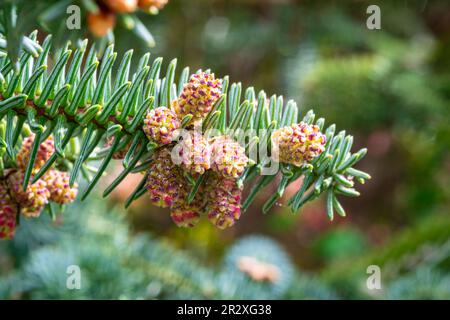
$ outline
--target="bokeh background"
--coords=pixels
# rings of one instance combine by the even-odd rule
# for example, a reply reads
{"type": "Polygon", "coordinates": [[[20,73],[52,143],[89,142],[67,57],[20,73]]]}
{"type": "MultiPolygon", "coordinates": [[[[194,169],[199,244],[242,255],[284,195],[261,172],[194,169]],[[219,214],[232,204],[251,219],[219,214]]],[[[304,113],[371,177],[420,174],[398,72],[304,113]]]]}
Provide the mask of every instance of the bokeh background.
{"type": "MultiPolygon", "coordinates": [[[[152,52],[153,56],[164,56],[166,63],[176,57],[180,66],[190,66],[191,70],[211,68],[219,78],[228,74],[232,81],[295,99],[304,113],[312,107],[318,116],[355,136],[355,149],[367,145],[369,152],[358,168],[370,173],[373,178],[360,188],[361,197],[342,200],[349,216],[328,222],[323,198],[294,214],[280,201],[268,215],[262,215],[261,206],[275,189],[268,186],[234,227],[225,231],[217,230],[206,221],[191,230],[179,229],[172,224],[167,211],[154,207],[143,197],[124,212],[123,203],[140,178],[131,176],[107,199],[100,200],[100,192],[87,202],[73,204],[54,222],[44,215],[37,221],[25,221],[12,242],[0,242],[0,298],[253,298],[316,299],[338,298],[411,299],[450,299],[450,159],[448,151],[450,144],[450,4],[446,1],[395,1],[379,3],[381,10],[381,30],[366,29],[368,1],[224,0],[171,0],[157,16],[141,16],[156,39],[156,47],[149,49],[121,29],[116,32],[116,47],[120,53],[132,47],[139,53],[152,52]],[[79,264],[83,273],[81,290],[67,291],[65,265],[79,264]],[[368,265],[381,267],[382,290],[369,290],[366,285],[368,265]],[[262,280],[256,276],[261,269],[272,271],[273,278],[262,280]],[[242,257],[254,257],[248,268],[242,267],[242,257]]],[[[102,181],[104,186],[116,175],[112,173],[102,181]]]]}

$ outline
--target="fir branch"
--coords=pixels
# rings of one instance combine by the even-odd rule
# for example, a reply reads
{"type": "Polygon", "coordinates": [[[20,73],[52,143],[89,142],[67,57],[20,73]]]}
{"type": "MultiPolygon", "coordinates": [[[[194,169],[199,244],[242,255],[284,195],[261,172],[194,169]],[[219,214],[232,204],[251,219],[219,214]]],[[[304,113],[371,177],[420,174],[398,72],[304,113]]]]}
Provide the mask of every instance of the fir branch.
{"type": "MultiPolygon", "coordinates": [[[[16,153],[17,139],[24,124],[34,132],[37,137],[22,186],[27,187],[29,181],[36,182],[56,164],[64,163],[70,167],[70,184],[73,185],[87,163],[92,159],[103,160],[80,198],[85,199],[105,172],[115,153],[131,143],[123,161],[124,169],[103,194],[108,195],[129,173],[144,170],[148,167],[151,154],[159,147],[157,142],[147,141],[142,128],[144,115],[150,110],[171,104],[179,95],[188,78],[189,68],[184,68],[176,83],[176,59],[169,63],[166,75],[161,75],[162,58],[156,58],[151,63],[149,53],[140,58],[136,72],[130,74],[133,52],[129,51],[123,56],[116,74],[113,70],[117,55],[111,45],[98,57],[94,47],[89,48],[86,40],[73,47],[68,44],[62,49],[54,53],[50,49],[53,40],[49,35],[40,46],[35,40],[35,46],[44,48],[35,56],[28,50],[22,50],[19,56],[20,67],[14,71],[9,54],[0,59],[0,70],[3,81],[0,92],[0,115],[5,127],[4,143],[6,152],[4,156],[12,160],[16,153]],[[37,173],[31,174],[38,144],[51,133],[54,137],[55,151],[37,173]],[[114,137],[114,143],[106,149],[99,148],[106,137],[114,137]],[[46,63],[51,56],[56,57],[55,64],[51,67],[46,63]],[[79,150],[68,148],[69,142],[80,146],[79,150]]],[[[342,131],[335,135],[335,125],[324,128],[325,120],[321,118],[315,121],[315,113],[311,110],[301,117],[296,103],[290,99],[285,105],[283,96],[272,95],[268,100],[264,91],[256,93],[253,87],[243,90],[241,82],[228,85],[228,76],[225,76],[222,93],[203,123],[203,129],[217,129],[225,134],[248,129],[266,129],[263,135],[254,137],[246,146],[246,151],[270,147],[272,130],[297,123],[314,124],[324,130],[327,142],[321,155],[302,167],[281,165],[277,172],[261,177],[243,203],[243,210],[248,208],[257,194],[279,175],[283,176],[277,185],[276,190],[263,207],[265,213],[283,196],[286,187],[298,179],[304,179],[301,187],[288,202],[294,212],[323,193],[327,193],[327,212],[332,220],[334,211],[341,215],[346,215],[336,195],[358,196],[353,179],[363,182],[371,176],[352,167],[365,156],[366,148],[355,153],[351,152],[353,137],[342,131]]],[[[266,159],[251,159],[243,178],[239,178],[239,185],[260,174],[267,164],[266,159]]],[[[143,192],[142,186],[134,191],[125,205],[129,206],[134,199],[143,192]]],[[[198,179],[191,192],[188,202],[193,200],[202,181],[198,179]]],[[[189,114],[182,119],[182,126],[188,125],[193,117],[189,114]]],[[[0,50],[8,47],[8,42],[2,39],[0,50]]]]}

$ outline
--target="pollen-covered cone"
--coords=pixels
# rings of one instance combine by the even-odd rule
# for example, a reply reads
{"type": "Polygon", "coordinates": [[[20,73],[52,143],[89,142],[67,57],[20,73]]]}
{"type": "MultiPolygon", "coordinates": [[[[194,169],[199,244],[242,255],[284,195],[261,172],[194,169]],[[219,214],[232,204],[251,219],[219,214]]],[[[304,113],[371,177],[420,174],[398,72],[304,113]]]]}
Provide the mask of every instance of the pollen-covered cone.
{"type": "Polygon", "coordinates": [[[89,30],[94,36],[99,37],[103,37],[107,35],[114,27],[116,23],[116,15],[113,13],[106,10],[98,10],[98,12],[91,12],[87,13],[87,23],[89,30]]]}
{"type": "Polygon", "coordinates": [[[210,169],[211,163],[211,146],[203,135],[195,132],[191,132],[180,141],[174,148],[178,153],[179,157],[177,164],[180,164],[183,169],[192,173],[203,174],[206,170],[210,169]]]}
{"type": "Polygon", "coordinates": [[[170,214],[173,221],[178,227],[188,227],[190,228],[195,226],[199,222],[200,218],[200,214],[203,212],[204,208],[201,204],[199,200],[195,200],[190,204],[187,203],[185,198],[180,198],[175,201],[170,210],[170,214]]]}
{"type": "Polygon", "coordinates": [[[236,221],[240,218],[241,212],[241,207],[242,187],[239,187],[235,179],[227,179],[214,174],[207,180],[207,197],[208,201],[206,211],[210,222],[220,229],[225,229],[234,225],[236,221]]]}
{"type": "MultiPolygon", "coordinates": [[[[178,195],[174,200],[172,205],[170,209],[170,214],[173,221],[177,226],[182,227],[194,227],[198,223],[200,219],[200,215],[205,212],[206,201],[207,197],[205,197],[204,192],[204,188],[205,187],[201,186],[192,202],[189,205],[187,202],[188,196],[192,187],[186,182],[180,187],[180,191],[178,195]]],[[[199,174],[194,174],[194,178],[198,178],[199,174]]]]}
{"type": "Polygon", "coordinates": [[[158,9],[159,10],[163,8],[168,2],[170,0],[139,0],[138,2],[138,6],[142,9],[146,10],[150,10],[154,8],[158,9]]]}
{"type": "Polygon", "coordinates": [[[12,239],[14,236],[16,225],[17,208],[17,204],[12,200],[8,192],[8,189],[5,181],[0,181],[0,239],[12,239]]]}
{"type": "Polygon", "coordinates": [[[159,207],[170,207],[176,198],[180,196],[181,189],[185,183],[181,168],[172,163],[170,151],[167,149],[159,149],[153,157],[153,160],[148,170],[148,177],[146,183],[146,188],[149,192],[150,200],[153,204],[159,207]]]}
{"type": "Polygon", "coordinates": [[[226,178],[237,178],[241,176],[245,169],[249,160],[245,153],[245,149],[237,142],[226,136],[221,136],[210,139],[209,143],[212,145],[211,162],[212,162],[211,169],[226,178]]]}
{"type": "Polygon", "coordinates": [[[301,123],[281,128],[275,131],[272,136],[273,155],[274,159],[279,161],[279,162],[292,164],[296,166],[300,166],[306,162],[310,161],[321,154],[324,150],[326,141],[325,135],[321,133],[319,127],[316,125],[311,125],[301,122],[301,123]]]}
{"type": "Polygon", "coordinates": [[[144,124],[143,128],[146,135],[149,139],[154,141],[159,144],[164,145],[171,143],[175,132],[181,125],[178,119],[176,114],[167,107],[159,107],[149,111],[146,116],[144,120],[144,124]]]}
{"type": "Polygon", "coordinates": [[[10,194],[14,199],[20,206],[22,214],[28,217],[38,217],[50,198],[50,193],[47,188],[47,183],[43,179],[39,179],[36,183],[27,185],[26,191],[23,191],[22,186],[24,175],[23,171],[16,171],[8,176],[8,185],[10,190],[10,194]]]}
{"type": "Polygon", "coordinates": [[[49,200],[59,204],[66,204],[70,203],[74,201],[77,195],[78,189],[78,184],[74,183],[73,187],[70,187],[69,181],[70,179],[69,175],[65,172],[60,171],[53,169],[46,173],[43,178],[47,185],[47,188],[50,193],[49,200]]]}
{"type": "MultiPolygon", "coordinates": [[[[33,168],[33,172],[35,172],[41,168],[51,156],[55,150],[53,136],[50,135],[48,138],[39,145],[36,157],[33,168]]],[[[35,135],[33,134],[24,139],[21,146],[16,158],[18,167],[23,170],[27,167],[30,160],[30,154],[33,146],[35,135]]]]}
{"type": "Polygon", "coordinates": [[[206,116],[211,110],[214,104],[220,97],[222,93],[222,83],[220,79],[215,79],[214,74],[207,73],[203,72],[203,73],[192,75],[188,82],[184,86],[182,91],[178,99],[174,104],[175,111],[180,119],[189,114],[193,116],[191,123],[195,122],[206,117],[206,116]]]}

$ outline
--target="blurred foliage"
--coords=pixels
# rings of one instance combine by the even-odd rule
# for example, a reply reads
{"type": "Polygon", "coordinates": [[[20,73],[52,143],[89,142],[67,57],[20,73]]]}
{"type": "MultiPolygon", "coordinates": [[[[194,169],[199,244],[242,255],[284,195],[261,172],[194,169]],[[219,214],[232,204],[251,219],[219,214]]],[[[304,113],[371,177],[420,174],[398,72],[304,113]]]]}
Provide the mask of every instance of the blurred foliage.
{"type": "Polygon", "coordinates": [[[357,230],[347,227],[334,230],[327,233],[320,237],[314,245],[313,249],[316,249],[318,255],[320,255],[325,261],[329,262],[338,259],[343,259],[347,257],[356,256],[364,253],[367,248],[366,240],[362,234],[357,230]]]}
{"type": "Polygon", "coordinates": [[[424,268],[418,270],[410,275],[402,277],[390,285],[388,291],[387,299],[422,299],[426,300],[435,299],[447,300],[450,299],[450,276],[444,276],[440,273],[428,268],[424,268]]]}
{"type": "MultiPolygon", "coordinates": [[[[366,268],[371,265],[376,265],[382,269],[382,282],[394,282],[404,276],[409,277],[409,275],[422,267],[439,269],[444,274],[449,274],[448,260],[450,256],[450,217],[446,215],[435,215],[435,216],[427,218],[396,235],[385,245],[371,250],[364,254],[356,255],[351,259],[343,259],[335,261],[327,266],[322,272],[322,276],[327,282],[340,289],[341,295],[349,298],[362,296],[366,298],[378,292],[368,292],[365,288],[365,282],[367,278],[366,268]]],[[[450,292],[450,285],[445,289],[450,292]]]]}
{"type": "MultiPolygon", "coordinates": [[[[436,88],[439,78],[429,68],[428,64],[435,45],[435,39],[425,32],[416,34],[409,38],[401,38],[387,32],[380,33],[364,30],[365,26],[349,19],[337,22],[345,25],[316,36],[320,39],[314,45],[319,53],[308,67],[304,65],[298,71],[309,70],[301,75],[302,79],[299,84],[305,105],[315,106],[339,125],[346,125],[363,132],[369,132],[381,127],[411,127],[417,129],[438,126],[444,115],[448,115],[447,100],[436,88]],[[359,45],[364,50],[352,50],[345,43],[321,42],[331,31],[334,37],[339,32],[365,34],[353,46],[359,45]]],[[[408,24],[417,23],[418,17],[412,17],[408,24]]]]}
{"type": "Polygon", "coordinates": [[[309,277],[299,275],[295,270],[288,256],[278,244],[266,237],[253,236],[242,239],[228,249],[222,262],[216,266],[206,267],[193,256],[175,248],[162,239],[156,239],[146,235],[132,236],[129,231],[129,225],[123,218],[123,213],[114,208],[107,208],[103,202],[91,201],[89,205],[78,205],[72,212],[58,217],[65,220],[52,222],[47,215],[43,215],[31,226],[30,220],[22,220],[23,225],[12,242],[0,242],[1,263],[0,276],[0,298],[61,299],[135,299],[140,298],[153,299],[214,298],[267,299],[282,298],[286,295],[314,298],[330,298],[335,296],[323,284],[321,288],[312,288],[309,277]],[[69,290],[66,286],[68,275],[65,270],[72,265],[80,266],[81,273],[81,290],[69,290]],[[275,269],[277,276],[269,280],[254,278],[255,267],[263,263],[275,269]],[[240,266],[239,259],[244,258],[252,258],[255,262],[245,269],[240,266]]]}
{"type": "Polygon", "coordinates": [[[107,208],[103,202],[91,201],[89,205],[77,205],[74,211],[58,217],[65,220],[52,221],[44,214],[34,223],[31,232],[29,220],[22,220],[23,225],[14,240],[0,243],[0,298],[5,299],[173,299],[325,299],[383,297],[398,299],[434,298],[439,299],[448,298],[450,294],[450,282],[443,272],[443,264],[450,256],[450,241],[440,245],[442,250],[429,249],[438,246],[439,240],[448,237],[448,218],[435,222],[425,230],[413,230],[399,239],[383,253],[373,252],[370,256],[346,265],[347,270],[332,265],[336,278],[325,275],[319,277],[297,269],[283,248],[268,237],[258,236],[243,237],[227,250],[221,262],[216,265],[208,265],[193,255],[175,248],[164,239],[158,239],[145,235],[132,235],[122,213],[115,208],[107,208]],[[358,274],[364,278],[365,263],[369,261],[381,265],[383,272],[383,290],[376,296],[370,295],[358,284],[360,279],[348,276],[358,274]],[[430,241],[432,235],[436,237],[436,243],[428,243],[427,255],[422,252],[423,259],[403,259],[403,264],[414,262],[415,266],[409,272],[406,268],[400,277],[384,277],[389,267],[385,264],[407,253],[418,252],[424,236],[430,241]],[[73,265],[79,266],[81,273],[81,288],[77,290],[68,290],[66,284],[68,277],[67,268],[73,265]],[[267,271],[276,276],[267,279],[260,276],[267,271]],[[341,289],[356,286],[352,293],[341,289]],[[245,266],[242,259],[248,259],[245,266]],[[429,253],[434,250],[434,256],[429,253]]]}

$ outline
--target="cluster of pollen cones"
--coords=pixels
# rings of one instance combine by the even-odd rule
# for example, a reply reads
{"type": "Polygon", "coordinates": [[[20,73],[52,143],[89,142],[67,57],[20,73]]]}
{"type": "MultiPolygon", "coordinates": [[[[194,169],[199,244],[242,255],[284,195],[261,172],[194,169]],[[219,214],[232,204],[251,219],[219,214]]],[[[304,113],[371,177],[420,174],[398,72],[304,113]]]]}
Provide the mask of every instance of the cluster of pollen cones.
{"type": "MultiPolygon", "coordinates": [[[[30,155],[34,140],[34,135],[30,135],[24,139],[16,158],[17,168],[12,169],[8,169],[4,176],[0,179],[0,238],[5,238],[10,239],[14,236],[18,215],[22,215],[28,218],[34,218],[39,217],[45,206],[51,202],[62,205],[67,204],[74,201],[77,195],[78,187],[76,183],[70,188],[68,173],[55,169],[51,169],[34,183],[29,183],[24,191],[23,184],[26,168],[30,159],[30,155]]],[[[55,151],[53,137],[49,136],[46,140],[39,145],[36,158],[32,170],[32,175],[36,173],[45,163],[55,151]]]]}
{"type": "MultiPolygon", "coordinates": [[[[249,163],[245,148],[228,135],[206,136],[196,130],[198,123],[205,119],[222,93],[222,84],[220,79],[216,79],[213,73],[195,73],[184,86],[180,96],[172,102],[170,107],[159,107],[148,112],[144,121],[143,129],[149,140],[160,145],[153,156],[153,160],[147,173],[148,177],[146,186],[152,203],[157,206],[170,208],[172,220],[180,227],[194,227],[203,215],[217,227],[223,229],[233,226],[241,215],[242,183],[237,183],[249,163]],[[205,174],[203,182],[194,196],[189,197],[193,186],[185,175],[192,177],[194,181],[205,174]],[[182,120],[186,115],[193,115],[186,128],[188,132],[180,137],[179,131],[182,120]]],[[[276,130],[272,139],[279,147],[276,151],[280,161],[299,166],[319,155],[324,149],[325,137],[316,126],[301,123],[276,130]]]]}
{"type": "MultiPolygon", "coordinates": [[[[239,180],[250,163],[245,148],[228,134],[221,134],[214,136],[205,135],[198,129],[222,94],[222,81],[209,72],[201,72],[191,76],[177,99],[171,101],[170,106],[161,106],[148,111],[143,122],[143,130],[149,141],[157,146],[152,156],[150,166],[147,171],[146,187],[150,200],[155,206],[169,208],[172,220],[180,227],[194,227],[203,215],[218,228],[225,229],[234,225],[241,215],[241,201],[243,190],[243,183],[239,180]],[[184,119],[189,119],[181,128],[184,119]]],[[[13,238],[17,220],[20,215],[27,217],[38,217],[50,201],[62,205],[72,202],[76,198],[78,185],[70,186],[68,173],[52,168],[39,179],[23,188],[24,178],[34,140],[34,134],[24,138],[16,159],[17,167],[5,170],[5,174],[0,180],[0,238],[13,238]]],[[[299,166],[311,161],[324,151],[326,141],[318,126],[301,123],[274,130],[272,136],[273,154],[278,162],[299,166]]],[[[52,135],[40,144],[31,174],[36,174],[55,151],[52,135]]],[[[130,147],[131,142],[114,153],[113,159],[123,159],[130,147]]],[[[106,139],[106,145],[111,146],[115,137],[106,139]]]]}

